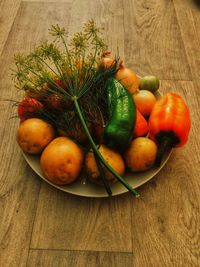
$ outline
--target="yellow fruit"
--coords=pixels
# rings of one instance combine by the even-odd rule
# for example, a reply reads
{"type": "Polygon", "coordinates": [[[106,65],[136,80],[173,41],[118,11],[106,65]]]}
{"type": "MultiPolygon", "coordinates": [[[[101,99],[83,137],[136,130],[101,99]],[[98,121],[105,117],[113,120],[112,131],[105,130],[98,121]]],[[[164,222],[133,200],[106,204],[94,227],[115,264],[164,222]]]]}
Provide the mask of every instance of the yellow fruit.
{"type": "Polygon", "coordinates": [[[156,98],[153,93],[149,92],[151,91],[143,90],[138,90],[133,96],[135,104],[137,108],[143,116],[147,117],[148,116],[149,116],[156,102],[156,98]]]}
{"type": "Polygon", "coordinates": [[[52,126],[48,123],[40,119],[36,118],[30,118],[21,123],[17,131],[17,141],[22,150],[30,154],[36,154],[41,153],[44,148],[51,142],[55,135],[55,132],[52,126]]]}
{"type": "MultiPolygon", "coordinates": [[[[99,147],[99,151],[103,157],[107,162],[119,175],[123,176],[125,171],[125,165],[122,156],[116,151],[105,146],[106,145],[102,145],[99,147]]],[[[86,156],[85,163],[86,172],[88,173],[90,180],[96,183],[101,183],[101,180],[99,171],[97,166],[96,163],[93,152],[88,152],[86,156]]],[[[116,179],[104,166],[103,168],[104,170],[109,182],[111,183],[116,181],[116,179]]]]}
{"type": "Polygon", "coordinates": [[[132,141],[124,156],[126,164],[129,169],[134,172],[140,171],[144,171],[152,167],[155,161],[157,153],[157,145],[151,140],[146,137],[138,137],[132,141]]]}
{"type": "Polygon", "coordinates": [[[53,140],[45,149],[41,155],[40,164],[42,171],[45,177],[53,183],[55,184],[62,185],[69,184],[75,181],[80,173],[82,167],[83,159],[83,154],[81,150],[77,144],[70,139],[66,137],[58,137],[53,140]]]}

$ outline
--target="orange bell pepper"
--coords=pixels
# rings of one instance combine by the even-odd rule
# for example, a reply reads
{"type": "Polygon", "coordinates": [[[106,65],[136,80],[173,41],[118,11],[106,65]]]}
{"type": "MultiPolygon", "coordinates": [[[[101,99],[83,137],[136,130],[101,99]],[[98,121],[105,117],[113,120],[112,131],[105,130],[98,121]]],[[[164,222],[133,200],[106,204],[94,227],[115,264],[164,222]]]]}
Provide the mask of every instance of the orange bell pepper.
{"type": "Polygon", "coordinates": [[[160,166],[161,160],[163,155],[167,149],[174,147],[181,147],[187,142],[190,129],[191,125],[189,109],[184,101],[181,97],[174,93],[168,93],[156,102],[150,115],[149,122],[149,130],[150,138],[158,143],[158,152],[156,162],[156,166],[160,166]]]}

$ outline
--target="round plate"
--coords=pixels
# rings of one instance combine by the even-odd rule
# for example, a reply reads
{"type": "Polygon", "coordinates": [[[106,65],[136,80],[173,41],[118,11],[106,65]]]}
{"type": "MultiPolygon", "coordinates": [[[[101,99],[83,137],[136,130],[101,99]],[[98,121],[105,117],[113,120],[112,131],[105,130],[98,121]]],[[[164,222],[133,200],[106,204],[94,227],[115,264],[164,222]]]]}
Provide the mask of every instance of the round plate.
{"type": "MultiPolygon", "coordinates": [[[[24,157],[27,162],[34,171],[45,181],[56,188],[65,192],[80,196],[89,197],[109,197],[104,187],[91,183],[84,174],[80,175],[79,179],[75,182],[73,184],[64,186],[56,185],[52,183],[43,176],[40,166],[40,157],[31,155],[23,152],[24,157]]],[[[130,185],[134,188],[136,188],[142,185],[151,179],[161,170],[168,160],[172,151],[171,149],[163,158],[161,166],[158,168],[154,167],[147,171],[136,173],[126,173],[124,177],[130,185]]],[[[122,194],[128,191],[121,183],[117,182],[111,186],[111,191],[112,189],[113,196],[122,194]]],[[[157,91],[156,96],[157,98],[161,97],[161,93],[157,91]]]]}
{"type": "MultiPolygon", "coordinates": [[[[24,157],[27,162],[30,166],[42,179],[56,188],[61,190],[65,192],[80,196],[89,197],[108,197],[108,195],[106,191],[103,186],[99,186],[90,182],[84,174],[81,175],[77,181],[70,185],[62,186],[53,184],[43,176],[40,166],[40,157],[38,156],[29,155],[29,154],[23,152],[24,157]]],[[[134,188],[136,188],[142,185],[154,177],[163,167],[166,163],[170,156],[171,152],[170,150],[163,158],[161,166],[158,168],[151,168],[150,170],[142,172],[136,173],[127,173],[124,177],[127,182],[134,188]]],[[[128,191],[123,185],[118,182],[111,186],[112,193],[113,196],[122,194],[128,191]]]]}

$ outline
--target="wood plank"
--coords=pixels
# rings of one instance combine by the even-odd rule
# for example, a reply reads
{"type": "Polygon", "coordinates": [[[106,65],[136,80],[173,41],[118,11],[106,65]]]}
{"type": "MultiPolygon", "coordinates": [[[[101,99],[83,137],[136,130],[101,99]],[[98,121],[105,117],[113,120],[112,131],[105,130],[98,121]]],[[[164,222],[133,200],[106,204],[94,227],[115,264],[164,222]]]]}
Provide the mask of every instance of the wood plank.
{"type": "Polygon", "coordinates": [[[196,94],[200,88],[200,82],[198,86],[192,82],[185,82],[163,81],[162,86],[165,92],[173,91],[183,96],[190,108],[192,122],[192,126],[188,143],[182,148],[177,148],[173,153],[163,170],[149,183],[143,186],[140,191],[142,196],[138,201],[133,200],[132,217],[133,241],[134,266],[200,266],[200,231],[199,227],[200,223],[200,182],[199,178],[200,168],[200,157],[199,153],[200,139],[199,133],[200,125],[200,115],[197,111],[200,105],[200,101],[196,94]]]}
{"type": "Polygon", "coordinates": [[[124,59],[124,30],[123,19],[124,21],[123,3],[120,1],[111,0],[109,1],[103,0],[99,1],[95,0],[93,1],[74,1],[72,5],[70,25],[70,33],[72,34],[80,30],[80,26],[82,25],[90,19],[94,19],[98,26],[103,27],[104,29],[103,35],[108,45],[110,51],[111,51],[114,57],[119,51],[120,56],[124,59]]]}
{"type": "Polygon", "coordinates": [[[20,5],[21,0],[3,0],[1,1],[0,2],[0,56],[9,33],[16,15],[20,5]]]}
{"type": "Polygon", "coordinates": [[[70,9],[68,4],[63,4],[59,6],[57,15],[55,12],[55,5],[45,5],[46,12],[46,16],[37,11],[41,10],[40,5],[30,3],[26,4],[22,3],[11,31],[7,39],[6,45],[0,58],[1,69],[0,76],[1,103],[0,108],[0,136],[1,140],[0,145],[0,159],[1,163],[0,178],[0,212],[1,216],[0,233],[0,266],[26,266],[26,261],[28,254],[29,245],[32,232],[32,228],[35,214],[40,187],[40,180],[31,170],[27,165],[15,140],[15,135],[18,124],[18,120],[10,118],[14,113],[12,102],[2,100],[7,99],[19,100],[18,91],[14,88],[10,73],[10,68],[12,65],[12,56],[18,51],[28,51],[34,42],[46,36],[48,27],[51,23],[59,22],[61,17],[62,22],[67,22],[69,18],[65,18],[65,14],[62,13],[62,10],[70,9]],[[30,16],[30,22],[28,18],[30,16]]]}
{"type": "Polygon", "coordinates": [[[3,162],[0,178],[1,187],[0,194],[0,213],[1,217],[0,232],[0,266],[8,267],[13,266],[26,266],[26,262],[29,250],[29,245],[32,233],[32,229],[40,186],[40,181],[38,178],[30,169],[26,164],[22,156],[19,152],[19,150],[11,139],[7,140],[8,147],[4,153],[0,153],[1,162],[3,162]],[[7,158],[8,162],[4,163],[5,159],[3,156],[7,158]],[[10,149],[12,145],[14,149],[10,149]],[[9,153],[13,153],[12,157],[9,153]]]}
{"type": "Polygon", "coordinates": [[[67,28],[69,24],[70,18],[70,13],[71,3],[60,3],[58,6],[56,2],[52,3],[28,2],[22,2],[21,6],[16,18],[15,25],[13,26],[12,33],[17,29],[20,35],[18,38],[15,33],[8,37],[12,40],[8,40],[14,47],[14,51],[23,52],[28,52],[37,44],[41,41],[45,40],[50,37],[48,31],[52,24],[58,24],[67,28]]]}
{"type": "MultiPolygon", "coordinates": [[[[68,249],[118,251],[131,251],[131,235],[130,214],[123,210],[124,204],[129,211],[129,195],[121,198],[110,201],[106,200],[82,199],[66,195],[53,189],[46,184],[42,184],[42,188],[39,203],[33,234],[31,245],[32,248],[58,249],[68,249]],[[120,231],[125,224],[125,230],[120,231]]],[[[100,1],[74,1],[71,8],[69,30],[71,34],[80,30],[80,27],[91,18],[93,17],[107,30],[111,22],[109,15],[111,11],[116,12],[116,17],[113,21],[123,20],[123,12],[119,11],[120,3],[117,1],[100,1]]],[[[123,36],[121,41],[120,36],[113,35],[113,39],[109,39],[110,45],[118,41],[123,50],[123,36]]],[[[31,17],[32,9],[26,13],[31,22],[31,17]]],[[[116,31],[118,26],[113,24],[113,30],[116,31]]],[[[120,32],[123,32],[123,24],[119,28],[120,32]]],[[[46,14],[45,6],[41,13],[46,14]]]]}
{"type": "Polygon", "coordinates": [[[43,183],[42,184],[39,202],[33,232],[31,248],[50,249],[79,250],[102,251],[110,251],[129,252],[132,250],[131,237],[131,224],[129,194],[126,194],[120,197],[109,199],[90,199],[73,196],[59,191],[43,183]]]}
{"type": "Polygon", "coordinates": [[[155,75],[162,79],[191,80],[192,77],[180,31],[177,21],[176,15],[172,1],[167,1],[163,0],[157,1],[152,0],[150,1],[140,1],[124,0],[124,12],[125,46],[126,64],[142,76],[149,74],[155,75]]]}
{"type": "Polygon", "coordinates": [[[75,0],[23,0],[23,2],[35,2],[46,3],[50,3],[50,4],[54,2],[58,4],[59,3],[71,3],[75,0]]]}
{"type": "Polygon", "coordinates": [[[174,3],[179,25],[180,27],[181,33],[184,43],[189,64],[192,71],[192,75],[193,79],[200,79],[200,48],[199,50],[200,44],[200,12],[199,1],[192,1],[186,0],[188,1],[175,0],[174,3]]]}
{"type": "Polygon", "coordinates": [[[7,48],[3,52],[0,61],[1,68],[0,77],[1,98],[0,101],[0,160],[1,164],[0,175],[0,215],[1,219],[0,230],[0,266],[25,266],[27,255],[28,257],[28,252],[32,229],[40,186],[40,181],[34,173],[30,169],[25,162],[20,150],[16,143],[15,135],[18,124],[18,120],[10,118],[14,111],[13,110],[12,102],[3,101],[2,98],[13,99],[17,99],[16,89],[14,90],[12,81],[10,76],[11,56],[13,52],[13,46],[8,44],[7,48]]]}
{"type": "Polygon", "coordinates": [[[37,266],[38,267],[49,266],[58,267],[62,266],[69,267],[86,267],[84,266],[91,267],[113,267],[132,266],[132,253],[116,253],[94,252],[71,251],[58,251],[52,250],[54,251],[48,250],[49,251],[43,250],[31,250],[30,253],[27,265],[27,267],[33,267],[37,266]]]}

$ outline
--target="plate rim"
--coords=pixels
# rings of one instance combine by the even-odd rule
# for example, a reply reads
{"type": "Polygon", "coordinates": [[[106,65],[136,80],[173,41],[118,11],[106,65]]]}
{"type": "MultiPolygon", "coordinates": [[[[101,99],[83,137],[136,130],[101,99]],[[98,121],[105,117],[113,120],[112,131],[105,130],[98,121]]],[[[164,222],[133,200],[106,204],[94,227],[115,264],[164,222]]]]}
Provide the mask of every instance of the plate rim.
{"type": "MultiPolygon", "coordinates": [[[[39,155],[30,155],[27,153],[23,151],[22,152],[23,156],[25,159],[25,160],[34,172],[44,181],[55,188],[64,192],[67,193],[78,196],[90,198],[104,198],[109,197],[105,189],[105,194],[90,194],[90,195],[78,192],[74,192],[68,185],[63,186],[57,185],[53,183],[46,178],[45,179],[44,175],[41,175],[37,169],[35,169],[30,159],[35,157],[39,158],[39,155]]],[[[165,156],[165,158],[160,167],[157,167],[153,173],[147,178],[138,183],[136,186],[133,186],[134,189],[138,188],[148,182],[156,176],[166,164],[170,157],[173,151],[173,149],[171,149],[165,156]]],[[[112,195],[112,197],[121,195],[130,191],[127,188],[123,187],[121,188],[123,188],[119,193],[115,192],[112,195]]],[[[143,172],[147,173],[149,170],[143,172]]],[[[136,172],[133,174],[137,174],[136,172]]],[[[97,185],[96,185],[97,187],[99,186],[97,185]]]]}

